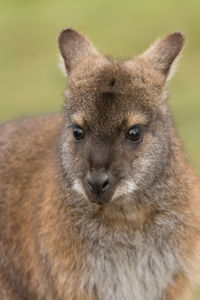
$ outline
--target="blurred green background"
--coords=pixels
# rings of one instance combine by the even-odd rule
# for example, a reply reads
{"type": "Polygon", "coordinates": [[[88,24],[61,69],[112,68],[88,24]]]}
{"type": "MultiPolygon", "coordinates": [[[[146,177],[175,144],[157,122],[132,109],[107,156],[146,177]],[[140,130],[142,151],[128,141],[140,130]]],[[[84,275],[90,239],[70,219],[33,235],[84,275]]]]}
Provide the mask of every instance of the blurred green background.
{"type": "MultiPolygon", "coordinates": [[[[200,80],[200,0],[194,0],[168,0],[164,1],[158,0],[142,0],[138,1],[128,0],[103,0],[99,1],[91,0],[68,0],[62,1],[42,0],[22,0],[10,1],[1,0],[0,5],[0,120],[4,121],[13,118],[41,113],[59,111],[63,102],[63,92],[66,80],[58,69],[58,54],[56,37],[61,29],[70,26],[87,35],[101,52],[105,54],[111,54],[117,57],[133,56],[143,51],[158,37],[177,30],[183,31],[186,36],[186,44],[183,54],[183,58],[179,65],[177,73],[169,84],[170,96],[170,105],[175,118],[179,133],[184,144],[189,157],[199,175],[200,173],[200,80]]],[[[195,289],[193,299],[200,299],[200,290],[195,289]]]]}

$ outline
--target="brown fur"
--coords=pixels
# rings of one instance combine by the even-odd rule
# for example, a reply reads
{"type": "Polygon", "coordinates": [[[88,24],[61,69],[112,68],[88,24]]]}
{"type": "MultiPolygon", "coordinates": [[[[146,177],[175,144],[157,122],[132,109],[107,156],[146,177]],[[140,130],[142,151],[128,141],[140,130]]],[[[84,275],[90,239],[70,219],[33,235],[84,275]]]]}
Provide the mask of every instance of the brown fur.
{"type": "MultiPolygon", "coordinates": [[[[182,151],[166,102],[166,81],[174,60],[183,46],[184,40],[182,33],[175,33],[155,43],[142,55],[132,60],[117,62],[103,58],[87,39],[71,29],[67,29],[59,36],[59,45],[69,77],[69,85],[63,114],[37,117],[5,123],[0,126],[0,292],[0,299],[38,299],[101,300],[107,285],[101,285],[101,271],[92,273],[90,261],[98,262],[100,254],[115,270],[114,258],[119,264],[127,259],[133,264],[140,265],[130,254],[130,250],[140,248],[158,250],[161,261],[169,254],[164,248],[168,246],[173,255],[177,255],[179,266],[173,274],[166,275],[167,282],[158,291],[155,297],[149,294],[149,300],[180,300],[187,295],[192,280],[198,270],[200,238],[200,185],[182,151]],[[112,185],[102,196],[103,205],[96,204],[85,182],[87,174],[93,170],[109,169],[112,176],[112,185]],[[143,141],[139,144],[134,144],[125,138],[128,128],[136,124],[140,124],[145,127],[143,141]],[[76,122],[87,133],[84,141],[74,142],[71,122],[76,122]],[[117,188],[123,187],[123,181],[131,178],[133,182],[137,180],[136,189],[115,197],[117,188]],[[77,191],[73,184],[78,180],[81,191],[77,191]],[[149,167],[144,166],[148,161],[149,167]]],[[[157,272],[156,255],[149,256],[149,264],[153,270],[150,276],[157,272]]],[[[112,283],[109,271],[104,270],[102,276],[112,283]]],[[[112,299],[121,299],[113,290],[112,299]]],[[[144,299],[139,293],[135,300],[144,299]]],[[[144,289],[151,290],[144,281],[144,289]]],[[[155,281],[160,277],[155,275],[155,281]]]]}

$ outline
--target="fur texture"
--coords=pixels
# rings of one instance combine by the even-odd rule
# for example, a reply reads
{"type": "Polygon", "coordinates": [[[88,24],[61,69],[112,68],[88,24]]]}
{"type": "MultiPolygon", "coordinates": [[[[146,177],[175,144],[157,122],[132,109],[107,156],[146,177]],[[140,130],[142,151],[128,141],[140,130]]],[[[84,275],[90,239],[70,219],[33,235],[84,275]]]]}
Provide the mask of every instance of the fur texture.
{"type": "Polygon", "coordinates": [[[85,37],[72,29],[66,29],[61,32],[58,40],[59,46],[69,78],[63,114],[44,116],[5,123],[0,126],[0,291],[1,299],[96,300],[181,300],[187,296],[191,283],[195,278],[199,266],[200,226],[200,187],[199,182],[184,155],[168,108],[166,86],[173,64],[184,44],[183,33],[176,32],[157,41],[143,54],[127,61],[117,62],[103,57],[85,37]],[[88,188],[88,176],[97,172],[107,172],[110,177],[109,187],[100,195],[88,188]],[[129,130],[137,125],[142,132],[142,139],[136,143],[127,138],[129,130]],[[84,134],[80,140],[75,139],[74,130],[79,128],[84,134]]]}

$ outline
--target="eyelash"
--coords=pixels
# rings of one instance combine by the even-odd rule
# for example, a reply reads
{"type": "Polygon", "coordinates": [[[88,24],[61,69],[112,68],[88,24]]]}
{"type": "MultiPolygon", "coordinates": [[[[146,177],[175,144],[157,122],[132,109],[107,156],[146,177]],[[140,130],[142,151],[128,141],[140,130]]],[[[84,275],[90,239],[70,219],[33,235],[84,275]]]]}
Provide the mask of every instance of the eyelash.
{"type": "Polygon", "coordinates": [[[69,125],[66,127],[67,129],[74,128],[80,128],[80,126],[76,124],[73,124],[69,125]]]}

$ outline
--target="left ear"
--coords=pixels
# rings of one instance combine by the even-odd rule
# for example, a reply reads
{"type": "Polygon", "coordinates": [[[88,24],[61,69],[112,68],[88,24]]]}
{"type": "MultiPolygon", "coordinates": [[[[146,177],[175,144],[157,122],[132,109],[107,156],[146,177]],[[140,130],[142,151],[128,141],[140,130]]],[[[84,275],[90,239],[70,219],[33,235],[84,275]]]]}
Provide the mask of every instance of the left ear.
{"type": "Polygon", "coordinates": [[[58,45],[65,64],[65,67],[68,74],[85,58],[88,57],[94,57],[101,56],[93,45],[86,37],[79,33],[75,30],[70,28],[61,31],[61,32],[58,38],[58,45]]]}
{"type": "Polygon", "coordinates": [[[156,70],[158,70],[161,74],[165,76],[165,79],[169,78],[171,74],[172,65],[174,65],[174,61],[184,46],[185,38],[182,32],[175,32],[163,38],[158,40],[147,49],[140,57],[144,58],[146,60],[150,61],[156,70]]]}

